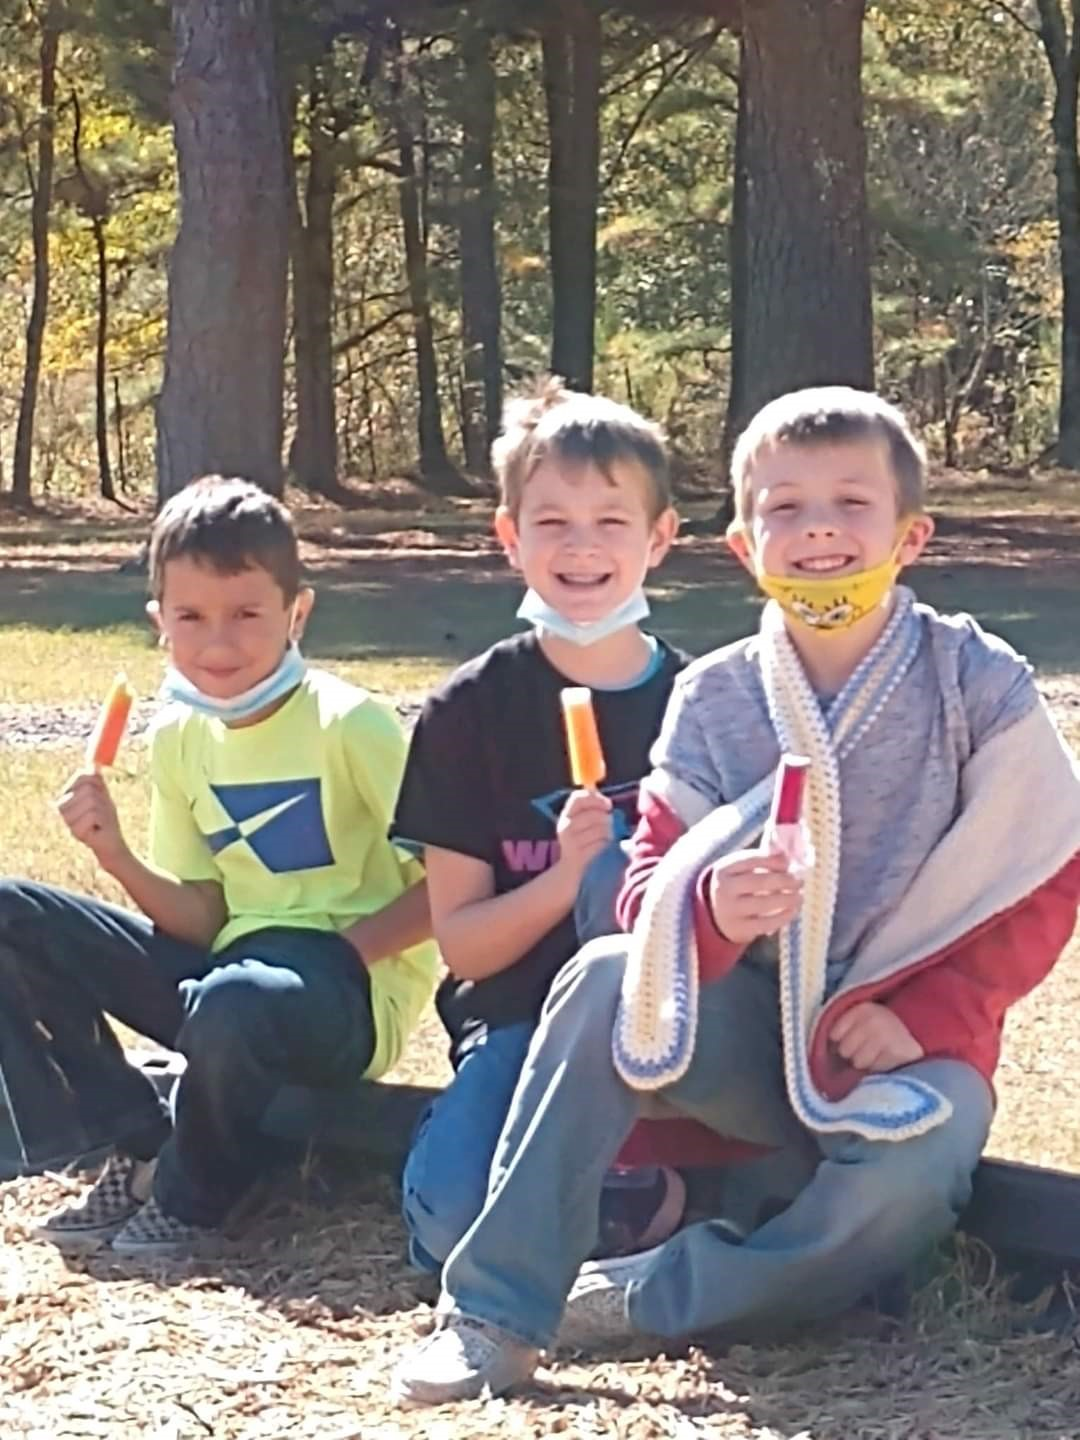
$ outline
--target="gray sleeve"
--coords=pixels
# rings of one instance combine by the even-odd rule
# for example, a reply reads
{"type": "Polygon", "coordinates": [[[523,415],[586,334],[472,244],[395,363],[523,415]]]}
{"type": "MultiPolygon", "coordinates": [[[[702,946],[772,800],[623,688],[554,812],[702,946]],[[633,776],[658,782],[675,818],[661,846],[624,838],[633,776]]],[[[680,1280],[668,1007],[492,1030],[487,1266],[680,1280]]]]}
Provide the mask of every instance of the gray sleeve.
{"type": "Polygon", "coordinates": [[[1034,680],[1032,666],[1005,641],[972,622],[960,650],[958,671],[973,748],[978,749],[997,734],[1011,727],[1040,702],[1034,680]]]}
{"type": "Polygon", "coordinates": [[[684,683],[677,682],[665,712],[658,737],[649,755],[654,769],[663,771],[667,777],[689,787],[714,807],[723,802],[719,775],[711,757],[703,728],[698,715],[692,688],[684,683]]]}

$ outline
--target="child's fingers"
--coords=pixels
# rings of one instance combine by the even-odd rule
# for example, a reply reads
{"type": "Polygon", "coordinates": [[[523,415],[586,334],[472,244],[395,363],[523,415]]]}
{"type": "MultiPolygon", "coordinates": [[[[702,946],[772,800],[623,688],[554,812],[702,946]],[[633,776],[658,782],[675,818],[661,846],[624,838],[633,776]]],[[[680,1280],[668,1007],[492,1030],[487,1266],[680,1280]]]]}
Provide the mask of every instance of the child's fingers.
{"type": "Polygon", "coordinates": [[[831,1028],[829,1038],[834,1045],[838,1045],[843,1040],[854,1030],[859,1029],[865,1022],[865,1007],[860,1004],[851,1007],[837,1019],[831,1028]]]}
{"type": "Polygon", "coordinates": [[[100,816],[109,814],[111,808],[104,798],[96,794],[80,793],[62,802],[58,807],[60,813],[68,824],[88,815],[100,816]]]}
{"type": "Polygon", "coordinates": [[[570,836],[577,840],[591,839],[600,836],[610,840],[612,832],[611,816],[608,812],[592,813],[572,817],[563,827],[563,836],[570,836]]]}
{"type": "Polygon", "coordinates": [[[733,876],[756,874],[766,874],[770,872],[790,872],[790,860],[779,852],[765,853],[758,851],[740,851],[720,862],[715,867],[718,872],[733,876]]]}
{"type": "Polygon", "coordinates": [[[756,912],[761,912],[787,905],[797,905],[801,903],[803,892],[801,884],[787,876],[769,876],[749,886],[737,881],[726,893],[729,901],[732,905],[756,912]]]}
{"type": "Polygon", "coordinates": [[[850,1060],[850,1064],[856,1069],[863,1071],[877,1070],[883,1068],[883,1048],[877,1040],[871,1037],[865,1040],[856,1050],[850,1060]]]}
{"type": "Polygon", "coordinates": [[[850,1063],[854,1063],[855,1058],[867,1043],[867,1033],[865,1029],[857,1028],[847,1032],[840,1040],[836,1039],[835,1030],[830,1037],[838,1053],[842,1058],[850,1063]]]}
{"type": "Polygon", "coordinates": [[[583,790],[575,790],[570,793],[564,806],[564,813],[576,815],[580,813],[599,812],[606,814],[610,812],[613,806],[612,800],[607,796],[595,791],[583,790]]]}
{"type": "Polygon", "coordinates": [[[68,825],[70,833],[77,840],[84,843],[101,835],[103,827],[98,819],[91,815],[81,817],[78,822],[68,825]]]}

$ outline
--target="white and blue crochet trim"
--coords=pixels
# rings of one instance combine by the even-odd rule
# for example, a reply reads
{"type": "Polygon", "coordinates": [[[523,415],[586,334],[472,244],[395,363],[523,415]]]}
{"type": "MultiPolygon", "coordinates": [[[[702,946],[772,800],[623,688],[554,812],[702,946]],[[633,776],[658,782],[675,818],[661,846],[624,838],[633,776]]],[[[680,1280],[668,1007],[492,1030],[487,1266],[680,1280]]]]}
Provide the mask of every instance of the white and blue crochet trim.
{"type": "MultiPolygon", "coordinates": [[[[910,591],[901,590],[886,629],[824,716],[774,602],[765,607],[761,630],[762,674],[770,716],[781,750],[806,755],[812,760],[804,807],[816,858],[807,879],[801,916],[781,933],[779,967],[785,1079],[790,1102],[800,1122],[816,1132],[850,1131],[870,1139],[903,1139],[933,1129],[951,1114],[951,1104],[933,1088],[904,1074],[869,1074],[843,1100],[827,1100],[812,1083],[808,1051],[813,1025],[822,1005],[839,872],[841,832],[839,762],[860,743],[912,664],[920,644],[920,627],[910,591]]],[[[770,774],[737,801],[721,806],[690,828],[661,860],[649,881],[633,935],[613,1040],[614,1064],[627,1085],[650,1092],[672,1085],[686,1073],[695,1050],[700,972],[694,930],[694,892],[700,874],[711,863],[756,841],[765,827],[775,776],[770,774]]]]}

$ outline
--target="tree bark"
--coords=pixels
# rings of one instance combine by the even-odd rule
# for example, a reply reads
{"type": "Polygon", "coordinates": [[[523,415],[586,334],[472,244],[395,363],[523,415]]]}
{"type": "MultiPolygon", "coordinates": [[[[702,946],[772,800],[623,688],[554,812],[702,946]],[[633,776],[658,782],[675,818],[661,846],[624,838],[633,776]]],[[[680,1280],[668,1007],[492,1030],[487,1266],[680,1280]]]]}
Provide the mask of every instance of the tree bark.
{"type": "Polygon", "coordinates": [[[282,490],[283,403],[289,215],[285,138],[275,56],[272,0],[173,0],[173,29],[176,58],[171,103],[179,172],[180,224],[169,267],[168,326],[164,383],[158,406],[158,483],[163,500],[199,475],[216,472],[242,475],[276,494],[282,490]]]}
{"type": "Polygon", "coordinates": [[[561,0],[542,32],[543,73],[550,141],[548,181],[550,254],[552,282],[552,334],[551,369],[575,388],[589,391],[593,383],[595,336],[597,211],[598,206],[601,25],[599,14],[588,0],[561,0]]]}
{"type": "Polygon", "coordinates": [[[465,16],[461,25],[461,50],[463,74],[462,105],[461,193],[459,223],[463,351],[463,430],[467,468],[474,473],[487,474],[491,442],[499,432],[502,404],[501,302],[495,231],[496,199],[494,157],[496,114],[496,86],[491,33],[484,25],[465,16]]]}
{"type": "Polygon", "coordinates": [[[1053,77],[1054,97],[1051,122],[1054,145],[1054,163],[1059,234],[1059,261],[1062,284],[1058,437],[1055,455],[1060,466],[1080,471],[1080,161],[1077,134],[1080,75],[1080,0],[1071,0],[1071,33],[1067,33],[1064,15],[1059,0],[1038,0],[1041,37],[1053,77]]]}
{"type": "Polygon", "coordinates": [[[95,429],[100,493],[104,499],[115,502],[117,497],[113,481],[108,439],[107,378],[108,298],[108,270],[104,220],[96,215],[92,220],[97,263],[98,296],[95,359],[95,429]]]}
{"type": "Polygon", "coordinates": [[[332,496],[339,493],[337,427],[332,325],[334,280],[333,209],[337,183],[336,139],[323,112],[323,91],[317,77],[313,77],[309,99],[309,156],[302,213],[294,184],[290,198],[293,210],[292,237],[293,320],[296,402],[296,428],[290,452],[290,467],[297,482],[311,493],[332,496]]]}
{"type": "Polygon", "coordinates": [[[743,45],[740,41],[740,75],[734,143],[732,205],[728,234],[729,244],[729,308],[731,341],[728,398],[723,447],[725,464],[729,461],[738,437],[739,419],[747,413],[745,351],[744,339],[748,322],[747,310],[750,285],[747,227],[748,180],[746,136],[746,87],[742,80],[745,66],[742,57],[743,45]]]}
{"type": "Polygon", "coordinates": [[[39,110],[36,165],[32,177],[33,196],[31,221],[34,263],[33,295],[26,333],[23,379],[12,466],[12,494],[18,504],[29,504],[32,492],[31,477],[34,442],[34,426],[50,285],[50,223],[55,153],[55,126],[56,72],[62,25],[60,7],[51,3],[44,16],[39,55],[39,110]]]}
{"type": "Polygon", "coordinates": [[[458,488],[457,477],[447,454],[442,420],[438,371],[429,289],[426,246],[422,224],[419,181],[414,130],[408,112],[408,98],[405,92],[404,51],[400,30],[391,25],[392,60],[391,71],[391,102],[399,168],[399,201],[408,288],[411,308],[419,394],[417,420],[421,475],[426,485],[437,493],[452,493],[458,488]]]}
{"type": "Polygon", "coordinates": [[[874,379],[861,68],[864,0],[745,0],[743,7],[743,60],[747,290],[736,316],[734,367],[739,381],[728,423],[729,434],[737,434],[760,405],[782,392],[814,384],[845,383],[870,389],[874,379]]]}

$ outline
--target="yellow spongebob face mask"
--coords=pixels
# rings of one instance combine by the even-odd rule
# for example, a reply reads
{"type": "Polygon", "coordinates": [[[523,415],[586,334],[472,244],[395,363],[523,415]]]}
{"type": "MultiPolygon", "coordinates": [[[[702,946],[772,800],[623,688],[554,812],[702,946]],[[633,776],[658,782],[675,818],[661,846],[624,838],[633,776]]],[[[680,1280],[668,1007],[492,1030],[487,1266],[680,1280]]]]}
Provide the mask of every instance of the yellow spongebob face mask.
{"type": "Polygon", "coordinates": [[[848,629],[880,607],[896,581],[902,567],[899,556],[908,532],[908,522],[903,524],[891,555],[879,565],[853,574],[815,579],[800,577],[769,575],[761,569],[754,556],[757,583],[763,593],[777,602],[788,616],[819,633],[841,632],[848,629]]]}

